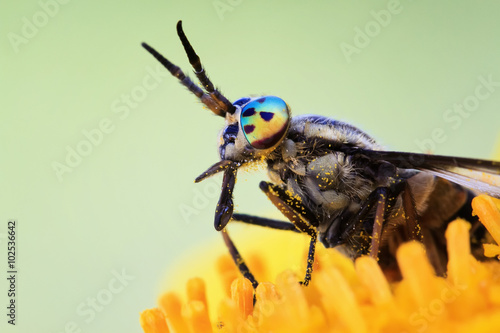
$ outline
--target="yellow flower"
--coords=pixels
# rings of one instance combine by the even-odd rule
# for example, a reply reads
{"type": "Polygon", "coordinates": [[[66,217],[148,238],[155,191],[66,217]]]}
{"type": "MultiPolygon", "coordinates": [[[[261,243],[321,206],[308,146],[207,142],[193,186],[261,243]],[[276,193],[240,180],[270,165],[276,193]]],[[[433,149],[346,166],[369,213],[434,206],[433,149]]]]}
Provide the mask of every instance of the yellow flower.
{"type": "MultiPolygon", "coordinates": [[[[222,281],[227,288],[217,309],[210,315],[204,280],[198,278],[190,279],[187,284],[187,301],[183,303],[175,293],[166,293],[159,298],[159,308],[146,310],[141,315],[141,324],[145,333],[189,332],[422,332],[500,332],[500,264],[497,259],[487,262],[479,262],[470,254],[469,232],[470,224],[460,219],[450,223],[446,233],[449,258],[446,277],[436,276],[421,244],[413,242],[402,245],[396,255],[404,279],[395,283],[389,283],[375,260],[368,257],[358,258],[354,263],[334,250],[318,247],[317,259],[311,284],[306,288],[298,284],[299,277],[290,270],[283,271],[277,277],[275,283],[261,282],[256,290],[256,302],[253,306],[253,291],[250,282],[239,275],[229,257],[223,257],[217,263],[222,281]]],[[[498,244],[500,244],[500,201],[481,194],[473,200],[473,209],[498,244]]],[[[493,244],[485,244],[486,255],[497,257],[500,253],[500,247],[493,244]]],[[[257,268],[259,274],[264,270],[257,268]]]]}

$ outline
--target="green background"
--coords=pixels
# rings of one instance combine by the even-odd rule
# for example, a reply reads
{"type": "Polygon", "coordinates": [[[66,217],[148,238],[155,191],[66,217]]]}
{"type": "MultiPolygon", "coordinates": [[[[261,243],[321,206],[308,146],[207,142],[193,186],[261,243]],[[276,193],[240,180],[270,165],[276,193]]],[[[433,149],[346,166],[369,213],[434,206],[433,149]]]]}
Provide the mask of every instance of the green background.
{"type": "MultiPolygon", "coordinates": [[[[166,278],[175,274],[172,267],[182,265],[178,254],[196,249],[204,261],[214,259],[211,250],[221,237],[213,230],[213,217],[220,177],[195,185],[193,179],[217,160],[217,135],[223,121],[206,110],[172,77],[160,76],[156,87],[146,91],[141,86],[156,83],[147,76],[157,70],[157,62],[139,46],[145,40],[190,74],[191,70],[175,32],[176,20],[183,19],[185,31],[214,82],[231,101],[249,94],[270,94],[282,97],[291,107],[294,114],[314,113],[352,122],[393,150],[422,151],[417,141],[429,140],[437,127],[440,140],[427,150],[441,154],[491,159],[499,141],[500,93],[499,86],[473,110],[449,123],[443,117],[449,109],[473,96],[481,76],[500,83],[500,2],[490,1],[400,1],[398,14],[383,16],[392,5],[386,1],[193,1],[71,1],[56,8],[51,0],[0,3],[1,100],[0,123],[0,265],[5,273],[7,219],[18,219],[18,326],[7,325],[3,309],[0,327],[11,332],[64,332],[66,323],[73,321],[81,332],[140,332],[138,312],[153,306],[166,278]],[[91,319],[77,313],[78,306],[108,288],[114,273],[123,271],[135,278],[91,319]],[[80,147],[90,149],[72,170],[57,177],[53,163],[66,164],[68,150],[80,147]],[[89,148],[84,132],[95,133],[103,119],[113,129],[89,148]],[[359,46],[357,52],[346,58],[341,45],[359,46]],[[367,28],[372,36],[360,42],[357,31],[367,28]],[[125,106],[125,95],[132,95],[131,106],[125,106]],[[27,21],[41,26],[30,30],[27,21]],[[51,15],[45,14],[41,4],[45,4],[51,15]],[[384,27],[374,19],[384,17],[384,27]]],[[[256,186],[266,173],[259,171],[240,175],[235,194],[236,210],[270,216],[275,212],[256,186]]],[[[3,277],[0,283],[0,308],[5,309],[7,285],[3,277]]],[[[243,228],[233,233],[233,238],[244,237],[243,228]]]]}

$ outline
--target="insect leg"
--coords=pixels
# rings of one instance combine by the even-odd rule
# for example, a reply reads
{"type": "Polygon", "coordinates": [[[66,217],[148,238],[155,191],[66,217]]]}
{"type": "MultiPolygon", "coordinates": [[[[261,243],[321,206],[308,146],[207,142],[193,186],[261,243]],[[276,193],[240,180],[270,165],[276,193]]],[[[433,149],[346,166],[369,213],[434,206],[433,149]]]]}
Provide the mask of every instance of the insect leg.
{"type": "Polygon", "coordinates": [[[349,210],[345,211],[337,218],[338,222],[334,222],[325,233],[324,238],[320,240],[328,247],[332,247],[351,242],[353,235],[361,235],[363,229],[372,236],[370,243],[366,242],[363,238],[361,247],[357,249],[359,255],[365,254],[369,253],[372,257],[377,257],[380,246],[381,237],[384,231],[384,226],[387,215],[390,210],[394,205],[403,188],[404,187],[400,186],[393,189],[382,187],[377,188],[370,194],[366,200],[360,203],[360,209],[353,215],[349,210]],[[375,216],[373,222],[366,224],[368,216],[373,212],[375,216]]]}
{"type": "Polygon", "coordinates": [[[376,205],[376,209],[373,228],[371,244],[370,253],[370,257],[375,259],[378,257],[378,253],[381,240],[381,237],[383,229],[383,224],[385,217],[385,213],[387,209],[387,188],[380,188],[377,192],[378,200],[376,205]]]}
{"type": "Polygon", "coordinates": [[[308,254],[307,267],[305,277],[301,284],[308,286],[310,281],[314,262],[315,248],[318,234],[316,227],[318,224],[318,220],[313,216],[315,215],[306,208],[300,200],[293,197],[281,187],[277,185],[262,181],[260,185],[261,190],[265,193],[274,205],[292,222],[296,229],[304,233],[308,234],[311,238],[308,254]]]}
{"type": "Polygon", "coordinates": [[[379,187],[376,191],[378,199],[377,200],[376,209],[373,227],[370,256],[377,259],[383,230],[383,226],[389,203],[393,204],[399,195],[401,194],[402,198],[402,202],[406,223],[405,228],[407,239],[412,240],[417,240],[423,243],[422,235],[420,231],[420,227],[417,220],[417,215],[415,202],[409,184],[405,181],[399,184],[392,191],[388,188],[379,187]]]}
{"type": "Polygon", "coordinates": [[[409,184],[405,181],[403,184],[402,197],[402,203],[405,216],[407,237],[410,240],[417,240],[423,242],[422,234],[417,219],[416,204],[409,184]]]}
{"type": "Polygon", "coordinates": [[[234,206],[232,198],[232,193],[236,180],[236,174],[238,169],[231,165],[226,168],[224,172],[223,180],[220,198],[216,208],[214,220],[214,224],[216,231],[222,231],[229,221],[232,215],[234,206]]]}
{"type": "Polygon", "coordinates": [[[250,271],[248,267],[245,263],[242,257],[232,241],[225,228],[222,232],[222,235],[225,243],[229,250],[230,254],[239,270],[245,278],[249,280],[252,284],[253,288],[256,289],[258,285],[258,282],[250,271]]]}
{"type": "Polygon", "coordinates": [[[333,246],[340,244],[345,243],[346,239],[348,238],[360,228],[364,222],[379,198],[380,198],[381,194],[386,193],[387,188],[379,187],[372,192],[365,201],[361,203],[361,207],[357,213],[358,214],[352,215],[347,211],[339,217],[341,221],[344,226],[345,226],[339,236],[337,233],[327,235],[327,242],[333,246]]]}
{"type": "Polygon", "coordinates": [[[279,230],[288,230],[296,232],[300,232],[293,223],[287,222],[271,219],[255,216],[244,214],[233,213],[232,219],[237,222],[241,222],[254,225],[266,227],[279,230]]]}
{"type": "Polygon", "coordinates": [[[311,279],[313,268],[315,252],[316,243],[317,239],[317,233],[316,233],[311,237],[310,244],[308,253],[307,266],[304,281],[299,282],[306,286],[308,285],[311,279]]]}

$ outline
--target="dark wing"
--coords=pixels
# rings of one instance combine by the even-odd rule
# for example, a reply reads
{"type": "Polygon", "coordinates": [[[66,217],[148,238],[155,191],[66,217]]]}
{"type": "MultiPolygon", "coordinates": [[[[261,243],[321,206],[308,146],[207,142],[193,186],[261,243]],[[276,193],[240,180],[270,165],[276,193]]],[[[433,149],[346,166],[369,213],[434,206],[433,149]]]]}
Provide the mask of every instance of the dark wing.
{"type": "Polygon", "coordinates": [[[461,185],[495,197],[500,198],[500,161],[495,161],[446,156],[390,151],[378,151],[359,149],[355,149],[354,154],[359,154],[367,157],[371,160],[378,161],[387,161],[399,168],[411,169],[415,169],[429,172],[437,176],[461,185]]]}

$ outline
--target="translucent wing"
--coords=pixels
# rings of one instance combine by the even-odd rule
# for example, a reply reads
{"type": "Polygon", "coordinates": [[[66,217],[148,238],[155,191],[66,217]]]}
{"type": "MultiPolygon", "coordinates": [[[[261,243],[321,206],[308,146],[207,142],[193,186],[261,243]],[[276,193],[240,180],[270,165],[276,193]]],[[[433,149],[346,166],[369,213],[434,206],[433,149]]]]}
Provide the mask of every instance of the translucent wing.
{"type": "Polygon", "coordinates": [[[393,164],[399,168],[414,169],[430,172],[435,175],[461,185],[495,197],[500,198],[500,161],[495,161],[436,155],[388,151],[374,151],[370,150],[356,149],[356,154],[364,155],[372,160],[383,161],[387,161],[393,164]]]}

